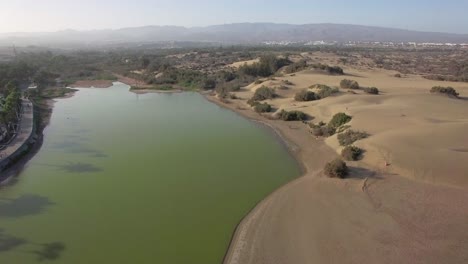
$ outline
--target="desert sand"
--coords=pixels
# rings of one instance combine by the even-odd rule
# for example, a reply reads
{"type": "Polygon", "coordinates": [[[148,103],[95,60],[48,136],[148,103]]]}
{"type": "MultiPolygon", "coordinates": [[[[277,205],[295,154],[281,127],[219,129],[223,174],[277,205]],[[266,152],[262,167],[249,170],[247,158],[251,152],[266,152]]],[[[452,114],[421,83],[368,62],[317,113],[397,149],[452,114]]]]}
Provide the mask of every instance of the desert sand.
{"type": "Polygon", "coordinates": [[[233,237],[225,262],[234,264],[265,263],[468,263],[468,159],[468,84],[432,81],[416,76],[394,77],[395,72],[379,69],[375,70],[350,68],[341,65],[349,76],[333,76],[311,71],[305,71],[268,80],[261,84],[252,84],[235,93],[240,99],[221,104],[213,95],[209,99],[246,116],[267,123],[282,135],[293,153],[303,165],[305,172],[303,176],[277,190],[255,207],[240,223],[233,237]],[[335,136],[326,139],[316,138],[310,134],[307,125],[300,122],[288,122],[273,120],[269,116],[256,114],[246,102],[253,94],[255,90],[263,85],[274,87],[284,84],[283,80],[289,80],[294,85],[286,85],[288,89],[276,89],[280,97],[267,101],[277,110],[300,110],[314,117],[312,122],[329,121],[335,113],[344,112],[354,117],[350,124],[353,129],[369,132],[370,137],[355,143],[366,151],[362,160],[348,163],[351,170],[350,178],[344,180],[332,179],[323,176],[322,169],[325,163],[338,156],[341,150],[335,136]],[[381,95],[366,94],[359,90],[354,95],[341,88],[339,94],[318,101],[298,102],[292,100],[296,92],[317,83],[336,87],[343,78],[356,80],[363,86],[374,86],[379,88],[381,95]],[[460,100],[429,93],[430,88],[437,85],[454,87],[460,94],[460,100]]]}

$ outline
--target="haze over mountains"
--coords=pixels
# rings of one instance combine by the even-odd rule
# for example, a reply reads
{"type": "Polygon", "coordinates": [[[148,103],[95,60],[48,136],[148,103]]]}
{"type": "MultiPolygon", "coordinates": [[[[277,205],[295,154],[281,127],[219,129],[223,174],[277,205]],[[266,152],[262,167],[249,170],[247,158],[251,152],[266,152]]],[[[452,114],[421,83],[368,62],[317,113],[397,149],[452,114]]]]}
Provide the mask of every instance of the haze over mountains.
{"type": "Polygon", "coordinates": [[[257,44],[268,41],[279,41],[302,42],[312,41],[343,42],[353,41],[372,42],[426,42],[449,43],[468,43],[468,34],[460,34],[414,31],[399,29],[368,26],[337,24],[310,24],[300,25],[265,23],[239,23],[237,24],[230,24],[188,28],[176,26],[150,26],[116,29],[118,30],[102,30],[84,31],[68,30],[55,32],[35,33],[8,33],[0,34],[0,45],[16,45],[20,46],[29,45],[64,45],[68,44],[79,45],[100,45],[124,43],[141,43],[171,41],[212,42],[230,44],[257,44]]]}

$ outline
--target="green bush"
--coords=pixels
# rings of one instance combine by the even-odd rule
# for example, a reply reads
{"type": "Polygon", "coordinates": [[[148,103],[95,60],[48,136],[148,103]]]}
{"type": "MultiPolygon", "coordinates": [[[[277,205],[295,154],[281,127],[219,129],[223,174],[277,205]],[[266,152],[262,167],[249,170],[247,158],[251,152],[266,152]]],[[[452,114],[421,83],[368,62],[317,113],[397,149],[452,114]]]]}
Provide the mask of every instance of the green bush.
{"type": "Polygon", "coordinates": [[[360,87],[357,81],[347,79],[343,79],[340,83],[340,87],[344,89],[359,89],[360,87]]]}
{"type": "Polygon", "coordinates": [[[331,120],[328,124],[329,127],[336,129],[345,124],[351,121],[352,117],[344,113],[338,113],[334,115],[331,120]]]}
{"type": "Polygon", "coordinates": [[[347,146],[352,144],[357,141],[361,139],[367,138],[369,136],[368,134],[364,132],[351,130],[348,130],[340,134],[338,134],[338,140],[341,146],[347,146]]]}
{"type": "Polygon", "coordinates": [[[315,93],[306,89],[304,89],[295,94],[297,95],[295,95],[294,99],[297,101],[312,101],[317,99],[317,97],[315,93]]]}
{"type": "Polygon", "coordinates": [[[344,159],[350,161],[354,161],[358,160],[361,155],[362,155],[363,151],[361,148],[354,146],[347,146],[342,150],[341,155],[344,159]]]}
{"type": "Polygon", "coordinates": [[[272,108],[270,104],[266,103],[258,103],[254,106],[254,110],[258,113],[272,112],[272,108]]]}
{"type": "Polygon", "coordinates": [[[324,172],[328,177],[333,178],[342,178],[340,179],[346,178],[349,172],[346,164],[343,160],[339,159],[336,159],[330,162],[329,162],[325,165],[324,172]]]}
{"type": "Polygon", "coordinates": [[[272,99],[277,96],[276,95],[273,89],[269,88],[265,86],[262,86],[256,90],[252,98],[253,101],[261,101],[269,99],[272,99]]]}
{"type": "Polygon", "coordinates": [[[288,111],[282,110],[279,115],[280,119],[281,119],[285,121],[302,121],[307,119],[307,115],[304,113],[300,111],[288,111]]]}
{"type": "Polygon", "coordinates": [[[369,94],[377,94],[375,95],[379,94],[379,92],[378,88],[374,87],[365,87],[367,88],[363,88],[363,91],[369,94]]]}
{"type": "Polygon", "coordinates": [[[445,87],[439,86],[435,86],[429,91],[432,93],[436,93],[445,94],[449,96],[458,97],[459,95],[459,93],[452,87],[445,87]]]}

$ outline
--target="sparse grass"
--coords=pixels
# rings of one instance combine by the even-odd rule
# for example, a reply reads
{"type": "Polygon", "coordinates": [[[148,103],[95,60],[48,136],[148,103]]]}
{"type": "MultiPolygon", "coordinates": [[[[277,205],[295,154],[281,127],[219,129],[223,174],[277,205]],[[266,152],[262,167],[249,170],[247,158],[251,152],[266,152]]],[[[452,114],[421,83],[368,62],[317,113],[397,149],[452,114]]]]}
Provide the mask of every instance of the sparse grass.
{"type": "Polygon", "coordinates": [[[370,135],[365,132],[350,130],[345,131],[345,132],[338,134],[338,140],[341,146],[347,146],[352,144],[357,141],[361,139],[367,138],[370,135]]]}
{"type": "Polygon", "coordinates": [[[339,159],[336,159],[327,163],[325,166],[324,171],[325,175],[326,175],[331,178],[338,178],[345,179],[349,172],[346,164],[343,160],[339,159]]]}
{"type": "Polygon", "coordinates": [[[361,148],[354,146],[347,146],[342,150],[341,155],[344,159],[350,161],[354,161],[358,160],[361,155],[362,155],[363,151],[361,148]]]}

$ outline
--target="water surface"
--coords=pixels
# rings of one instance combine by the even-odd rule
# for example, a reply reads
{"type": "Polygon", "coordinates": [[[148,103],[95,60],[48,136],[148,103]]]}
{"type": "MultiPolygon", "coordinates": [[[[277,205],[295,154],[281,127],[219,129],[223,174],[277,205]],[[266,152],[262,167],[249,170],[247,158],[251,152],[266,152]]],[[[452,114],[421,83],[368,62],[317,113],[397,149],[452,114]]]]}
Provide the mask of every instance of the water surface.
{"type": "Polygon", "coordinates": [[[117,84],[108,89],[82,89],[71,98],[58,100],[45,135],[44,143],[40,151],[28,164],[25,169],[12,184],[0,189],[0,263],[62,263],[66,264],[137,263],[196,263],[205,264],[221,262],[234,229],[243,216],[259,201],[276,188],[300,174],[299,167],[270,131],[229,111],[210,103],[197,93],[135,95],[129,92],[127,85],[117,84]]]}

